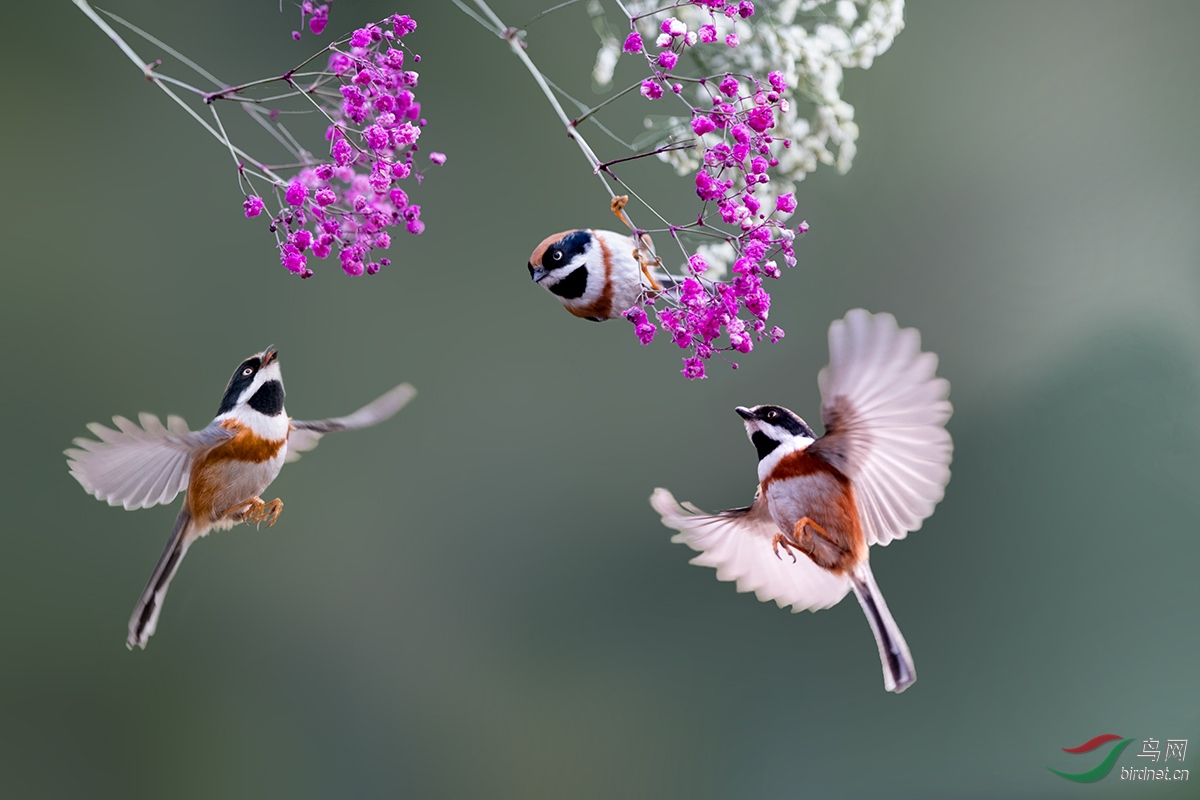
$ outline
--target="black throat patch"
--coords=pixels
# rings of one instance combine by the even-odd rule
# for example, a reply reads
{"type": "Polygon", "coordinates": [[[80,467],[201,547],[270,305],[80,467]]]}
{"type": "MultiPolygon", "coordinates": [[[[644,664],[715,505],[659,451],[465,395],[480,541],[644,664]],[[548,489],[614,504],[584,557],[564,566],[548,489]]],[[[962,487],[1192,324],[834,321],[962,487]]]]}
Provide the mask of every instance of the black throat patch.
{"type": "Polygon", "coordinates": [[[577,299],[583,296],[587,289],[588,274],[586,266],[582,266],[575,269],[564,278],[549,288],[550,292],[565,299],[577,299]]]}
{"type": "Polygon", "coordinates": [[[751,440],[755,447],[760,461],[776,449],[781,443],[770,437],[760,431],[756,431],[751,435],[751,440]]]}
{"type": "Polygon", "coordinates": [[[283,410],[285,393],[282,383],[277,380],[270,380],[263,384],[248,401],[249,406],[255,410],[267,416],[276,416],[283,410]]]}

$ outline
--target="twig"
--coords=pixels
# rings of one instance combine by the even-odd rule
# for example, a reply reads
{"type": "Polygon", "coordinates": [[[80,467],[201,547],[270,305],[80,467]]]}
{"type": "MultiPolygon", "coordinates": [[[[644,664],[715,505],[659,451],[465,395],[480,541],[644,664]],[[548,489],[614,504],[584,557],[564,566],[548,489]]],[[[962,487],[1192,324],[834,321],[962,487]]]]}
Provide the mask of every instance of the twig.
{"type": "Polygon", "coordinates": [[[235,146],[224,137],[173,91],[152,71],[151,64],[140,57],[111,26],[106,23],[85,0],[73,0],[74,4],[99,27],[138,68],[147,80],[155,84],[216,139],[235,153],[260,167],[268,178],[281,184],[287,184],[282,178],[264,167],[261,162],[235,146]]]}
{"type": "MultiPolygon", "coordinates": [[[[603,167],[602,163],[573,122],[567,115],[542,74],[526,53],[522,41],[518,36],[519,30],[505,25],[484,0],[474,0],[474,2],[495,27],[488,27],[508,43],[513,52],[523,63],[541,89],[565,128],[569,138],[575,141],[594,172],[600,179],[610,198],[616,198],[616,193],[605,179],[605,175],[623,185],[615,175],[603,167]]],[[[639,230],[631,225],[635,233],[639,230]]]]}

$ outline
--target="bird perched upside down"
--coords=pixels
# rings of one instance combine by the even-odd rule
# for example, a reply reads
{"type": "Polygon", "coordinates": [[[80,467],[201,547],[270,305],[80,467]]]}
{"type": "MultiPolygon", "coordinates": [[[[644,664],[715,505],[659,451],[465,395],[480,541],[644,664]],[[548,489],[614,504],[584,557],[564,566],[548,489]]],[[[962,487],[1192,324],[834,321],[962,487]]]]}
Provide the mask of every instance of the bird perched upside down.
{"type": "Polygon", "coordinates": [[[673,539],[701,552],[690,563],[717,568],[717,579],[736,581],[738,591],[754,591],[760,600],[813,611],[834,605],[853,589],[876,637],[886,690],[900,693],[916,680],[911,653],[877,586],[868,561],[870,544],[886,544],[918,529],[944,495],[953,444],[944,426],[952,413],[947,380],[935,377],[937,355],[921,351],[918,331],[899,328],[893,316],[855,309],[829,327],[830,363],[818,374],[825,434],[818,438],[802,419],[783,407],[768,405],[736,409],[758,454],[758,488],[752,506],[706,515],[690,503],[681,506],[667,489],[656,489],[650,501],[667,526],[681,531],[673,539]]]}
{"type": "Polygon", "coordinates": [[[140,426],[122,417],[113,417],[118,431],[93,422],[88,427],[101,441],[79,438],[73,441],[79,449],[66,449],[71,474],[93,496],[130,510],[171,502],[178,493],[186,489],[186,496],[170,537],[129,621],[127,647],[144,647],[155,630],[168,586],[190,545],[213,529],[227,529],[241,522],[274,524],[283,507],[281,499],[265,502],[259,496],[277,476],[283,464],[316,447],[324,433],[368,427],[391,417],[416,394],[412,386],[403,383],[349,416],[319,421],[291,421],[284,410],[284,391],[276,349],[270,348],[241,362],[227,386],[215,419],[204,429],[192,432],[181,418],[171,415],[165,428],[155,415],[140,413],[140,426]]]}
{"type": "MultiPolygon", "coordinates": [[[[661,289],[651,271],[658,261],[652,255],[648,236],[642,234],[642,243],[638,243],[634,238],[610,231],[585,229],[576,229],[554,234],[543,240],[531,254],[528,266],[531,278],[559,298],[566,309],[575,316],[595,321],[617,318],[637,303],[645,292],[661,289]]],[[[629,220],[622,210],[628,198],[623,196],[612,199],[612,212],[629,226],[629,220]]]]}
{"type": "Polygon", "coordinates": [[[643,264],[635,255],[639,249],[633,238],[612,231],[581,229],[557,233],[543,240],[531,254],[528,266],[531,278],[559,298],[565,308],[574,316],[596,321],[619,318],[624,311],[637,304],[643,292],[659,288],[644,270],[643,264]]]}

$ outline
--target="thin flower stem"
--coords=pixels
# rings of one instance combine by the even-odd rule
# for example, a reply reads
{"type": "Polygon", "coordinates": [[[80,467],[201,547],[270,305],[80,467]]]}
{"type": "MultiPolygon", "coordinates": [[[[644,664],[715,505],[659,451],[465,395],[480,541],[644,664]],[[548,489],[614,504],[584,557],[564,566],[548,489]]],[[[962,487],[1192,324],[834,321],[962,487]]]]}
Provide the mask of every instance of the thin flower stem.
{"type": "Polygon", "coordinates": [[[589,109],[579,117],[572,121],[572,126],[577,126],[607,105],[628,93],[639,88],[643,84],[639,81],[611,96],[595,106],[589,109]]]}
{"type": "MultiPolygon", "coordinates": [[[[549,78],[546,78],[547,82],[563,97],[571,103],[576,106],[579,112],[587,112],[590,108],[571,95],[549,78]]],[[[596,125],[599,129],[627,150],[634,151],[635,149],[632,145],[626,142],[595,118],[591,118],[591,122],[596,125]]]]}
{"type": "Polygon", "coordinates": [[[242,108],[262,127],[290,153],[298,159],[302,158],[301,154],[293,150],[290,145],[268,121],[262,118],[263,110],[258,107],[243,103],[242,108]]]}
{"type": "Polygon", "coordinates": [[[228,147],[231,157],[236,165],[240,166],[241,163],[233,149],[232,145],[224,128],[216,108],[210,106],[214,119],[223,139],[228,147]]]}
{"type": "Polygon", "coordinates": [[[618,3],[621,7],[623,12],[630,18],[631,22],[676,8],[680,7],[688,4],[683,2],[676,2],[671,4],[650,12],[635,17],[629,14],[622,4],[618,3]]]}
{"type": "Polygon", "coordinates": [[[607,172],[609,167],[615,164],[626,162],[657,155],[662,153],[685,149],[689,149],[695,147],[695,142],[688,142],[686,143],[676,143],[665,145],[654,150],[641,153],[631,156],[610,160],[599,165],[599,169],[607,172]]]}
{"type": "Polygon", "coordinates": [[[526,22],[522,27],[522,30],[526,28],[532,23],[556,11],[579,2],[579,0],[564,0],[566,1],[554,6],[539,13],[526,22]]]}
{"type": "Polygon", "coordinates": [[[297,153],[299,158],[303,159],[307,156],[312,156],[281,123],[275,123],[281,133],[291,142],[297,153]]]}
{"type": "Polygon", "coordinates": [[[197,88],[177,79],[156,72],[156,77],[164,82],[172,84],[201,96],[202,96],[206,93],[202,90],[197,88]]]}
{"type": "Polygon", "coordinates": [[[313,166],[311,161],[298,161],[296,162],[271,165],[271,168],[276,170],[281,169],[300,169],[313,166]]]}
{"type": "MultiPolygon", "coordinates": [[[[299,93],[312,104],[328,121],[333,126],[338,127],[344,130],[353,130],[342,124],[338,123],[328,114],[324,108],[313,99],[309,92],[303,91],[299,93]]],[[[289,78],[289,84],[295,86],[291,82],[289,78]]]]}
{"type": "Polygon", "coordinates": [[[153,80],[149,75],[146,62],[140,58],[115,30],[99,17],[86,0],[73,0],[76,6],[98,26],[101,30],[107,34],[123,53],[140,69],[147,74],[148,79],[153,80]]]}
{"type": "Polygon", "coordinates": [[[464,4],[463,0],[451,0],[455,5],[466,14],[480,24],[480,25],[498,36],[503,36],[503,29],[495,29],[492,24],[485,20],[469,7],[464,4]]]}
{"type": "MultiPolygon", "coordinates": [[[[665,225],[670,227],[671,223],[652,207],[631,188],[613,173],[605,171],[609,176],[623,188],[626,192],[634,197],[645,206],[665,225]]],[[[677,237],[672,236],[673,239],[680,248],[685,262],[689,255],[677,237]]],[[[637,232],[642,232],[639,228],[637,232]]]]}
{"type": "MultiPolygon", "coordinates": [[[[611,198],[616,198],[616,193],[605,179],[601,172],[624,186],[622,182],[610,171],[602,167],[602,163],[586,140],[567,115],[542,74],[526,53],[522,42],[517,36],[518,31],[505,25],[484,0],[473,0],[494,26],[498,36],[506,41],[514,53],[523,63],[541,89],[567,131],[568,137],[574,140],[611,198]]],[[[627,216],[631,227],[638,231],[631,218],[627,216]]],[[[651,209],[656,216],[662,217],[651,209]]],[[[639,196],[638,201],[644,202],[639,196]]],[[[670,224],[664,219],[664,224],[670,224]]]]}
{"type": "Polygon", "coordinates": [[[284,81],[291,85],[294,78],[303,76],[298,74],[301,69],[325,53],[334,50],[340,42],[333,42],[323,50],[319,51],[294,68],[279,76],[260,79],[204,94],[205,103],[210,103],[217,99],[227,99],[226,95],[239,93],[245,89],[279,81],[284,81]]]}
{"type": "Polygon", "coordinates": [[[72,0],[75,4],[95,23],[142,72],[147,79],[155,84],[216,139],[223,144],[231,148],[234,152],[263,169],[266,175],[272,180],[284,185],[283,179],[261,165],[259,161],[253,158],[227,140],[162,81],[158,75],[154,74],[148,66],[149,62],[142,60],[137,54],[111,26],[98,16],[86,0],[72,0]]]}
{"type": "Polygon", "coordinates": [[[165,52],[173,56],[203,77],[218,86],[225,86],[224,82],[220,80],[189,58],[147,32],[111,12],[101,9],[102,13],[140,36],[147,41],[159,47],[165,52]]]}

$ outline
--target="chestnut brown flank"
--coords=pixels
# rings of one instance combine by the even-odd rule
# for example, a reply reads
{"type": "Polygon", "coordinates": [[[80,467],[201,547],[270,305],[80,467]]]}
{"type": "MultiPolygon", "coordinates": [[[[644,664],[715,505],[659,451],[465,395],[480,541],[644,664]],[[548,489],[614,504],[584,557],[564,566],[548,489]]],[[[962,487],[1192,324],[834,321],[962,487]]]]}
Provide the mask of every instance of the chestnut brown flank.
{"type": "Polygon", "coordinates": [[[286,439],[275,441],[266,440],[256,435],[248,428],[241,427],[236,420],[229,419],[221,422],[220,426],[237,432],[234,437],[218,445],[208,452],[193,466],[188,485],[186,501],[190,512],[195,519],[212,518],[221,512],[213,508],[214,497],[220,481],[211,481],[210,476],[219,462],[232,460],[256,463],[262,463],[276,456],[285,443],[286,439]]]}
{"type": "MultiPolygon", "coordinates": [[[[841,489],[833,501],[826,500],[804,512],[829,534],[828,541],[842,551],[835,556],[831,547],[818,562],[822,566],[840,575],[867,557],[866,544],[862,529],[853,488],[848,478],[838,470],[821,459],[801,450],[783,457],[762,486],[765,495],[769,485],[773,482],[823,473],[833,478],[841,489]]],[[[807,533],[814,537],[823,538],[810,528],[807,533]]],[[[802,535],[802,531],[797,530],[790,533],[794,537],[802,535]]]]}

